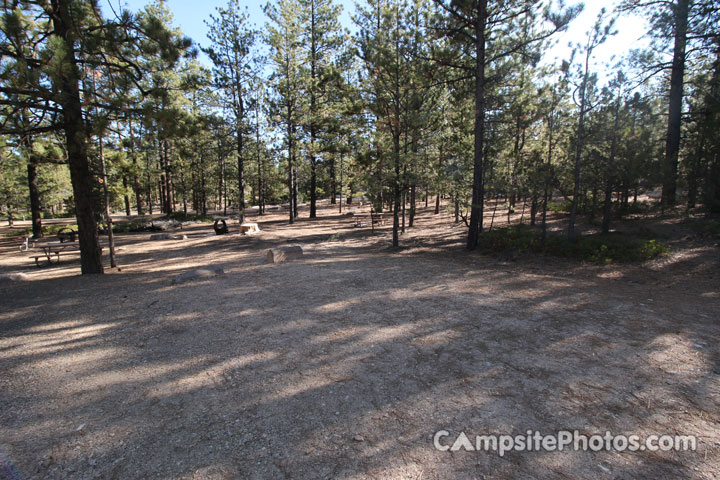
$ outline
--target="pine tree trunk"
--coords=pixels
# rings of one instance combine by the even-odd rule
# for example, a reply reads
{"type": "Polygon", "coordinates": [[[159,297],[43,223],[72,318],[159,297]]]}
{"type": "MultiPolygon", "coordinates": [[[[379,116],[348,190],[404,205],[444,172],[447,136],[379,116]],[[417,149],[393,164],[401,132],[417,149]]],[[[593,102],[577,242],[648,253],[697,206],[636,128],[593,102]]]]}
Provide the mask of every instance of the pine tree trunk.
{"type": "Polygon", "coordinates": [[[674,10],[674,48],[670,84],[668,115],[668,126],[667,130],[663,188],[662,193],[662,206],[673,206],[676,202],[676,198],[678,167],[678,160],[680,145],[683,90],[683,81],[685,65],[685,56],[688,18],[689,10],[689,0],[677,0],[674,10]]]}
{"type": "MultiPolygon", "coordinates": [[[[317,192],[316,190],[317,184],[317,173],[316,156],[311,152],[310,159],[310,203],[310,211],[309,218],[317,218],[316,210],[317,192]]],[[[313,138],[313,134],[311,134],[311,149],[314,148],[315,139],[313,138]]]]}
{"type": "Polygon", "coordinates": [[[90,172],[87,154],[87,136],[83,116],[79,88],[80,76],[76,59],[72,17],[70,10],[72,2],[68,0],[52,0],[52,18],[54,33],[63,44],[66,63],[55,86],[59,94],[61,108],[63,112],[62,119],[66,140],[68,161],[74,197],[80,249],[82,274],[103,274],[103,268],[93,201],[92,187],[96,182],[90,172]]]}
{"type": "MultiPolygon", "coordinates": [[[[293,166],[293,213],[295,218],[299,217],[298,196],[298,189],[297,170],[297,166],[293,166]]],[[[296,165],[296,157],[293,162],[296,165]]]]}
{"type": "Polygon", "coordinates": [[[552,161],[554,144],[553,142],[555,106],[553,106],[547,118],[548,126],[548,139],[547,166],[544,177],[543,197],[542,204],[541,227],[541,242],[544,246],[547,236],[547,214],[548,202],[551,197],[551,185],[552,161]]]}
{"type": "Polygon", "coordinates": [[[474,250],[478,245],[483,222],[484,184],[484,157],[485,103],[485,32],[487,20],[487,0],[478,0],[478,10],[475,24],[475,97],[473,179],[472,200],[470,212],[470,225],[467,242],[467,249],[474,250]]]}
{"type": "Polygon", "coordinates": [[[331,190],[331,196],[330,203],[334,205],[338,202],[336,199],[337,195],[338,187],[336,175],[336,162],[335,155],[332,155],[330,163],[331,190]]]}
{"type": "Polygon", "coordinates": [[[165,177],[165,175],[161,173],[158,186],[159,191],[160,207],[160,213],[168,213],[166,209],[165,177]]]}
{"type": "MultiPolygon", "coordinates": [[[[244,216],[245,203],[244,160],[244,148],[243,125],[245,114],[245,108],[243,95],[238,72],[238,76],[234,77],[233,100],[233,107],[236,125],[235,126],[235,143],[237,158],[238,205],[239,213],[239,218],[241,222],[244,216]]],[[[233,53],[237,55],[237,50],[233,53]]]]}
{"type": "Polygon", "coordinates": [[[574,172],[573,177],[574,181],[573,192],[573,197],[568,228],[568,239],[571,243],[575,241],[575,226],[577,214],[580,190],[581,159],[582,155],[584,135],[584,127],[587,85],[589,80],[589,65],[592,49],[588,48],[586,54],[583,80],[580,89],[580,109],[576,134],[576,147],[574,163],[574,172]]]}
{"type": "Polygon", "coordinates": [[[309,218],[316,218],[317,184],[317,159],[315,149],[317,134],[317,129],[314,116],[318,115],[317,108],[317,94],[316,90],[317,86],[317,58],[318,48],[316,40],[316,22],[315,1],[310,1],[310,86],[309,90],[310,98],[310,116],[309,120],[310,134],[310,209],[309,218]]]}
{"type": "Polygon", "coordinates": [[[703,185],[703,200],[708,210],[716,213],[720,212],[720,143],[716,129],[720,121],[720,38],[716,38],[716,53],[713,70],[713,74],[710,80],[710,88],[705,103],[706,113],[704,121],[703,135],[706,140],[706,144],[702,151],[701,157],[704,162],[703,174],[705,181],[703,185]]]}
{"type": "Polygon", "coordinates": [[[530,222],[531,227],[536,225],[537,210],[538,210],[539,195],[535,188],[534,189],[532,195],[531,201],[530,222]]]}
{"type": "MultiPolygon", "coordinates": [[[[400,184],[401,180],[400,161],[400,135],[396,127],[393,132],[393,152],[394,168],[393,197],[393,221],[392,244],[394,248],[399,246],[400,213],[401,203],[401,193],[400,184]]],[[[399,125],[399,114],[396,110],[395,119],[395,125],[399,125]]]]}
{"type": "Polygon", "coordinates": [[[108,179],[104,151],[104,140],[103,136],[99,136],[99,155],[100,159],[103,184],[103,197],[105,213],[105,221],[107,229],[109,248],[110,264],[112,269],[116,267],[114,246],[113,223],[110,208],[110,202],[108,184],[108,179]]]}
{"type": "Polygon", "coordinates": [[[221,209],[223,205],[223,196],[225,180],[225,162],[224,157],[222,152],[220,152],[219,159],[219,168],[217,198],[217,209],[221,209]]]}
{"type": "Polygon", "coordinates": [[[620,94],[618,91],[618,98],[616,102],[610,153],[608,161],[608,166],[603,209],[602,233],[605,234],[609,233],[611,220],[612,206],[612,195],[614,183],[615,169],[615,159],[617,147],[617,138],[619,125],[620,105],[620,94]]]}
{"type": "Polygon", "coordinates": [[[27,144],[27,153],[28,159],[27,164],[28,182],[33,238],[42,238],[43,234],[42,230],[41,207],[40,195],[37,183],[37,168],[35,156],[31,151],[31,147],[29,138],[26,140],[27,144]]]}
{"type": "Polygon", "coordinates": [[[704,149],[705,138],[703,132],[700,132],[695,151],[692,153],[688,159],[688,168],[687,179],[688,187],[687,208],[692,209],[696,207],[698,195],[701,158],[700,160],[701,153],[704,149]]]}
{"type": "Polygon", "coordinates": [[[257,159],[258,181],[258,214],[263,216],[264,212],[264,203],[263,178],[262,158],[260,150],[259,135],[259,129],[257,133],[257,159]]]}
{"type": "Polygon", "coordinates": [[[410,209],[408,226],[413,228],[416,211],[416,185],[412,184],[410,191],[410,209]]]}
{"type": "Polygon", "coordinates": [[[144,214],[143,202],[141,192],[141,188],[138,173],[137,175],[138,168],[138,164],[136,155],[134,131],[132,123],[132,117],[129,117],[129,129],[131,142],[130,146],[132,161],[134,167],[133,184],[133,188],[135,196],[137,212],[139,216],[144,214]]]}
{"type": "Polygon", "coordinates": [[[164,139],[161,143],[161,149],[164,173],[164,212],[168,214],[173,212],[172,187],[169,159],[169,148],[167,139],[164,139]]]}

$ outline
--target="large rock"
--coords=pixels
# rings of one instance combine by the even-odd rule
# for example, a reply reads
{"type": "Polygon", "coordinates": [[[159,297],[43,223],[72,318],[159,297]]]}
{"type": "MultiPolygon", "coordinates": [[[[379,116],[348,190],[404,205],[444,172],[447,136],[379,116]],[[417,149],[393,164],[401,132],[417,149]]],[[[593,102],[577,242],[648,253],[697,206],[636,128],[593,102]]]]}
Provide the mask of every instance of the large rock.
{"type": "Polygon", "coordinates": [[[21,282],[29,280],[28,276],[22,273],[5,273],[0,275],[0,284],[3,284],[15,282],[21,282]]]}
{"type": "Polygon", "coordinates": [[[267,263],[278,263],[297,259],[303,257],[303,252],[301,246],[292,246],[288,247],[283,247],[271,249],[267,251],[267,263]]]}
{"type": "Polygon", "coordinates": [[[172,284],[179,284],[191,281],[212,278],[220,275],[224,275],[224,269],[220,266],[210,266],[188,271],[178,275],[173,279],[172,284]]]}

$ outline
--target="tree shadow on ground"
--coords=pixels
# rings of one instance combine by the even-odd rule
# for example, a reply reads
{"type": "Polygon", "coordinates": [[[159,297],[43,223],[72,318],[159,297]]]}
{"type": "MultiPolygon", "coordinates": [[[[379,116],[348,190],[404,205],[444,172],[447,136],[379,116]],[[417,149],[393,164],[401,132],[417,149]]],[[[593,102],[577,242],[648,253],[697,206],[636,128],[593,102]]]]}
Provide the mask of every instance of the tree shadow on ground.
{"type": "Polygon", "coordinates": [[[27,478],[421,478],[645,478],[701,478],[716,468],[720,459],[713,445],[718,412],[717,299],[700,300],[692,291],[656,296],[649,288],[591,276],[562,278],[527,275],[484,258],[478,263],[437,255],[389,256],[353,242],[321,242],[299,263],[263,265],[261,245],[282,245],[283,241],[249,237],[214,241],[213,245],[164,245],[161,252],[123,256],[129,272],[98,277],[62,277],[2,288],[4,310],[0,317],[0,371],[4,372],[0,402],[3,448],[27,478]],[[589,434],[611,432],[701,434],[699,452],[512,452],[502,457],[493,452],[439,452],[433,448],[431,435],[441,429],[473,435],[576,430],[589,434]],[[189,267],[173,264],[189,256],[201,263],[221,258],[229,271],[224,277],[171,287],[170,278],[189,267]],[[153,261],[156,271],[131,271],[153,261]]]}

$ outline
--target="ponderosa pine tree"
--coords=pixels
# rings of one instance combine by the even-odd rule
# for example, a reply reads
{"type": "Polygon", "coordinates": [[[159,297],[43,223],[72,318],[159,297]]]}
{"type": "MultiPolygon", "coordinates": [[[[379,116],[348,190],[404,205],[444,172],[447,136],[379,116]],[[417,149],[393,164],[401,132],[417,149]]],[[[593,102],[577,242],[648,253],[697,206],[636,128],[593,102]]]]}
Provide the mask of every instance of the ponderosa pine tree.
{"type": "MultiPolygon", "coordinates": [[[[544,40],[564,28],[579,12],[581,7],[574,7],[558,13],[551,12],[542,1],[530,0],[505,1],[485,0],[463,0],[459,1],[433,0],[443,14],[437,28],[452,41],[444,51],[438,52],[436,56],[438,63],[460,70],[474,82],[473,94],[475,106],[474,110],[473,185],[467,248],[472,250],[477,247],[482,229],[485,188],[485,146],[487,98],[490,88],[487,72],[506,57],[530,44],[544,40]],[[525,16],[530,16],[529,23],[535,25],[538,18],[544,18],[550,27],[537,29],[528,35],[519,35],[517,30],[526,24],[525,16]]],[[[496,77],[492,79],[497,82],[503,79],[496,77]]]]}
{"type": "Polygon", "coordinates": [[[577,95],[573,95],[578,108],[577,119],[577,125],[575,133],[575,145],[573,175],[573,195],[568,226],[568,238],[571,242],[575,241],[575,228],[580,192],[582,159],[585,136],[585,118],[587,113],[595,107],[589,100],[589,95],[597,80],[597,76],[591,72],[591,60],[593,51],[607,39],[612,33],[613,19],[604,24],[605,8],[599,13],[596,21],[591,30],[588,31],[586,43],[578,46],[583,56],[581,65],[577,73],[578,80],[577,89],[577,95]]]}
{"type": "Polygon", "coordinates": [[[335,106],[332,100],[332,94],[330,90],[336,86],[340,75],[335,69],[335,59],[339,53],[343,38],[339,18],[341,7],[334,4],[332,0],[299,0],[300,20],[302,27],[301,39],[302,55],[301,83],[303,92],[307,99],[308,105],[302,117],[302,128],[308,139],[305,148],[310,166],[310,218],[316,218],[318,167],[320,148],[319,136],[328,128],[327,121],[331,114],[330,110],[335,106]]]}
{"type": "Polygon", "coordinates": [[[387,135],[390,144],[391,176],[393,207],[393,226],[392,243],[393,247],[399,247],[400,217],[402,197],[403,166],[406,159],[401,142],[406,131],[407,115],[406,107],[411,100],[412,42],[412,25],[408,16],[408,3],[402,0],[371,0],[367,9],[360,8],[354,20],[360,29],[356,39],[360,56],[368,73],[367,77],[368,83],[367,90],[368,108],[376,118],[376,134],[381,133],[387,135]]]}
{"type": "MultiPolygon", "coordinates": [[[[154,18],[141,22],[126,11],[113,21],[103,19],[97,3],[86,0],[53,0],[4,3],[2,7],[4,24],[28,33],[35,40],[31,56],[24,48],[19,48],[9,39],[13,33],[10,28],[5,33],[0,48],[4,63],[25,62],[28,67],[27,74],[11,82],[4,70],[0,92],[5,98],[4,106],[10,109],[25,107],[51,119],[49,124],[36,127],[31,133],[39,133],[57,130],[63,131],[73,190],[81,257],[81,270],[83,274],[102,273],[103,269],[97,229],[93,187],[96,183],[90,168],[88,156],[88,127],[85,122],[84,108],[119,108],[106,100],[89,102],[81,97],[81,60],[95,59],[114,75],[125,75],[138,80],[142,73],[127,55],[145,39],[151,39],[158,53],[168,58],[177,58],[187,42],[183,40],[178,42],[166,36],[154,18]],[[32,25],[23,22],[22,15],[35,20],[32,25]],[[10,97],[18,94],[22,95],[19,103],[10,97]]],[[[4,119],[13,114],[4,112],[4,119]]]]}
{"type": "Polygon", "coordinates": [[[301,70],[302,54],[300,45],[302,32],[300,13],[300,7],[297,0],[281,0],[274,5],[269,4],[265,7],[265,11],[270,20],[267,26],[267,42],[271,48],[270,61],[273,71],[271,82],[275,91],[274,112],[279,124],[283,125],[285,132],[285,147],[287,151],[287,177],[289,212],[289,223],[294,223],[297,210],[297,193],[295,169],[297,164],[297,130],[300,123],[303,109],[301,91],[301,70]]]}
{"type": "Polygon", "coordinates": [[[624,94],[627,80],[621,69],[605,91],[609,100],[611,116],[610,145],[608,154],[607,167],[605,177],[605,184],[603,206],[603,217],[601,231],[604,234],[609,233],[610,229],[612,213],[612,196],[616,183],[616,158],[619,150],[622,108],[624,103],[624,94]]]}
{"type": "Polygon", "coordinates": [[[620,6],[620,11],[640,13],[649,21],[648,35],[652,41],[651,46],[642,59],[646,76],[653,76],[659,73],[669,72],[669,84],[665,89],[667,93],[667,126],[665,138],[665,156],[662,168],[663,181],[662,190],[662,205],[667,208],[676,204],[680,153],[681,149],[686,70],[692,56],[705,54],[703,46],[712,48],[713,41],[718,35],[719,6],[715,0],[672,0],[660,2],[639,0],[624,0],[620,6]]]}
{"type": "Polygon", "coordinates": [[[257,33],[249,26],[248,13],[242,11],[238,0],[230,0],[226,8],[217,7],[217,16],[210,16],[208,38],[211,43],[209,47],[204,49],[211,59],[214,66],[213,72],[216,85],[224,92],[228,111],[232,113],[232,121],[235,129],[237,161],[238,189],[240,216],[242,220],[245,203],[244,191],[245,187],[244,174],[244,162],[246,154],[244,147],[244,136],[247,129],[247,104],[253,76],[254,58],[251,53],[257,33]]]}

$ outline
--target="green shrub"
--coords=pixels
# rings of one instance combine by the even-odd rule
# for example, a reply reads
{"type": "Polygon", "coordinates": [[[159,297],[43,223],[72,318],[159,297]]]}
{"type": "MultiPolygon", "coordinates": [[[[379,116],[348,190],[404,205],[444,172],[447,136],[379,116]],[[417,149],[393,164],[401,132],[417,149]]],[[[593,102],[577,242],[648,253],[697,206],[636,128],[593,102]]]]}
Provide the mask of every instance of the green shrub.
{"type": "MultiPolygon", "coordinates": [[[[153,226],[151,220],[140,219],[136,219],[131,221],[119,223],[113,223],[113,232],[116,233],[144,232],[151,231],[158,231],[162,229],[153,226]]],[[[100,229],[104,234],[104,227],[100,229]]]]}
{"type": "Polygon", "coordinates": [[[4,234],[4,237],[11,237],[31,235],[32,233],[32,228],[28,228],[13,230],[4,234]]]}
{"type": "Polygon", "coordinates": [[[604,265],[616,262],[640,262],[654,258],[669,252],[668,248],[656,240],[643,241],[631,237],[627,238],[620,235],[595,235],[578,237],[575,242],[569,242],[566,237],[559,235],[549,235],[543,245],[539,236],[528,226],[523,225],[496,229],[482,234],[481,243],[485,249],[498,252],[506,252],[510,251],[519,253],[532,252],[567,258],[572,258],[604,265]]]}
{"type": "Polygon", "coordinates": [[[647,260],[659,257],[660,256],[669,253],[669,248],[662,243],[655,240],[649,240],[642,246],[641,251],[644,260],[647,260]]]}
{"type": "Polygon", "coordinates": [[[720,221],[715,219],[703,219],[694,221],[691,224],[692,229],[698,233],[701,237],[715,236],[720,235],[720,221]]]}
{"type": "Polygon", "coordinates": [[[647,213],[653,210],[654,204],[646,201],[638,201],[636,202],[631,202],[627,204],[623,204],[617,209],[617,213],[621,216],[631,214],[640,214],[647,213]]]}
{"type": "Polygon", "coordinates": [[[487,248],[497,251],[513,250],[514,251],[525,252],[532,249],[536,240],[535,235],[529,227],[524,225],[510,227],[498,228],[482,234],[482,244],[487,248]]]}
{"type": "Polygon", "coordinates": [[[548,212],[561,213],[566,213],[570,212],[572,205],[572,200],[567,200],[562,202],[548,202],[547,206],[548,212]]]}
{"type": "MultiPolygon", "coordinates": [[[[68,225],[64,224],[50,224],[48,225],[43,225],[42,228],[43,234],[46,238],[57,234],[61,229],[69,228],[77,232],[79,227],[75,224],[68,225]]],[[[32,235],[32,227],[28,227],[26,228],[12,231],[5,234],[5,237],[12,237],[21,236],[32,235]]]]}
{"type": "Polygon", "coordinates": [[[169,220],[175,220],[181,222],[198,222],[211,223],[214,221],[213,218],[207,215],[197,214],[186,214],[182,212],[174,212],[166,215],[165,218],[169,220]]]}

